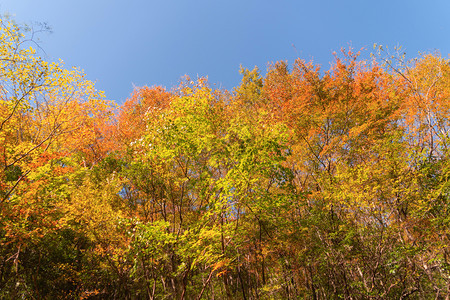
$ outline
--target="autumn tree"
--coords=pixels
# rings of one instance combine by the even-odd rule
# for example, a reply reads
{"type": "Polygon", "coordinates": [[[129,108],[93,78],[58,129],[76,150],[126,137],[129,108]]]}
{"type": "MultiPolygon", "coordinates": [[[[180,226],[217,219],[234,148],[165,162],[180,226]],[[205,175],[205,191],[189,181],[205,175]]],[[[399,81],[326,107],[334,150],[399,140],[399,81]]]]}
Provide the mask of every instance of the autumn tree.
{"type": "Polygon", "coordinates": [[[1,33],[0,60],[1,67],[0,98],[0,141],[2,167],[0,172],[1,192],[0,206],[1,222],[1,261],[2,267],[0,285],[5,292],[4,296],[13,298],[33,292],[46,290],[45,286],[35,285],[48,273],[42,272],[46,267],[36,263],[48,249],[45,243],[51,243],[58,235],[61,201],[66,195],[67,181],[74,169],[85,166],[88,159],[85,155],[95,140],[100,138],[92,128],[109,117],[110,105],[103,99],[103,95],[95,90],[92,82],[86,80],[78,69],[64,70],[62,63],[48,63],[38,56],[32,42],[16,24],[2,19],[0,26],[1,33]]]}
{"type": "Polygon", "coordinates": [[[450,63],[438,54],[424,54],[408,62],[401,56],[373,56],[369,61],[353,50],[342,50],[327,70],[298,58],[291,66],[283,61],[272,64],[264,77],[258,69],[241,68],[242,82],[231,91],[214,90],[203,77],[194,82],[186,77],[171,91],[156,86],[136,88],[124,105],[116,106],[107,100],[78,69],[67,70],[62,63],[46,63],[31,46],[36,45],[13,22],[1,21],[0,29],[0,295],[4,298],[82,299],[97,298],[126,299],[334,299],[449,298],[449,123],[450,63]]]}

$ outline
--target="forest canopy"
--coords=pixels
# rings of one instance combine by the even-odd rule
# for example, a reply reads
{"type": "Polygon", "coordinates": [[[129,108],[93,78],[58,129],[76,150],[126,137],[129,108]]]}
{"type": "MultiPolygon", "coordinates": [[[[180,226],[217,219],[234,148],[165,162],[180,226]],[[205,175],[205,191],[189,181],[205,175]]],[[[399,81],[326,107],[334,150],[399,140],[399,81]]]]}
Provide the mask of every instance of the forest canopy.
{"type": "Polygon", "coordinates": [[[443,299],[450,296],[449,176],[450,61],[436,53],[424,53],[411,60],[381,52],[366,60],[350,48],[337,54],[329,69],[299,58],[291,67],[283,61],[272,64],[263,77],[258,69],[241,68],[242,83],[230,91],[213,89],[205,78],[194,80],[185,77],[178,86],[170,90],[157,86],[137,87],[122,106],[108,100],[79,69],[66,69],[62,63],[49,63],[38,56],[33,41],[16,25],[4,19],[0,24],[0,295],[4,299],[265,299],[443,299]]]}

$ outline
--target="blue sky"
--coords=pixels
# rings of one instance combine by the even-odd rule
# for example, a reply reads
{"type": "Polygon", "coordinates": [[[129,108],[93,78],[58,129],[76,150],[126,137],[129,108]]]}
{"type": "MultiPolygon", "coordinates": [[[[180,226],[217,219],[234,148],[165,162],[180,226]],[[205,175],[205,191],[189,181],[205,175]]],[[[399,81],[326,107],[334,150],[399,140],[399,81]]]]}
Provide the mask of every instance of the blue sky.
{"type": "Polygon", "coordinates": [[[222,88],[231,89],[240,83],[239,65],[250,69],[257,65],[264,74],[269,63],[285,59],[291,64],[298,56],[307,60],[312,59],[327,69],[333,58],[332,52],[351,45],[356,49],[366,47],[368,56],[375,42],[390,47],[401,45],[409,57],[416,57],[418,52],[439,50],[445,58],[450,52],[450,0],[437,1],[393,0],[388,1],[342,0],[277,1],[253,0],[129,0],[125,1],[113,0],[0,0],[0,12],[11,14],[18,23],[46,22],[52,27],[53,33],[40,35],[41,45],[47,54],[46,59],[53,61],[61,58],[68,67],[76,66],[84,70],[88,79],[95,81],[98,89],[104,90],[108,98],[122,104],[133,90],[133,86],[158,85],[170,88],[178,84],[181,77],[186,74],[194,78],[198,76],[208,76],[210,83],[222,88]]]}

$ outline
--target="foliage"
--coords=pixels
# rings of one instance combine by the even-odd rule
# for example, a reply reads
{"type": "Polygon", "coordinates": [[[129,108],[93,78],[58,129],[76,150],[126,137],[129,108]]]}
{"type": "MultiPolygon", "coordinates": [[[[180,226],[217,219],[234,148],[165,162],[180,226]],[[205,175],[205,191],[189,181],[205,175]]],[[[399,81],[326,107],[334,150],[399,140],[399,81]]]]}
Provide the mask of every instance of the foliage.
{"type": "Polygon", "coordinates": [[[7,299],[304,299],[443,299],[449,297],[450,276],[449,251],[449,123],[450,63],[437,54],[424,54],[410,61],[398,56],[374,56],[372,60],[364,60],[350,49],[337,55],[329,70],[299,59],[290,68],[286,62],[274,63],[263,77],[257,68],[250,70],[241,67],[242,83],[231,92],[211,89],[206,79],[184,79],[178,87],[170,91],[157,87],[138,87],[123,105],[115,108],[78,69],[66,70],[62,63],[47,63],[29,45],[35,44],[13,23],[2,20],[0,40],[0,297],[7,299]]]}

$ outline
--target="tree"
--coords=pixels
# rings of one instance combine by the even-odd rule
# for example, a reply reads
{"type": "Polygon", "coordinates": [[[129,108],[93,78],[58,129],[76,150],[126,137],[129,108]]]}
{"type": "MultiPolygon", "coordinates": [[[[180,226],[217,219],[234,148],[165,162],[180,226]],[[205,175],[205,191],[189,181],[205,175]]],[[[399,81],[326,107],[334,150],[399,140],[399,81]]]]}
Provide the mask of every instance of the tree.
{"type": "Polygon", "coordinates": [[[75,168],[87,166],[89,158],[85,155],[93,143],[100,138],[95,127],[109,118],[111,107],[109,103],[103,99],[103,94],[95,90],[93,83],[85,79],[83,74],[77,69],[65,70],[62,63],[48,63],[38,56],[33,46],[35,42],[26,36],[20,28],[12,22],[0,20],[0,144],[1,158],[0,181],[0,241],[1,245],[0,258],[2,267],[0,285],[7,292],[3,296],[15,298],[33,291],[39,291],[39,287],[31,284],[27,277],[43,276],[33,263],[33,259],[42,255],[46,250],[39,245],[55,236],[60,228],[58,221],[61,215],[61,200],[67,196],[67,182],[75,168]]]}

